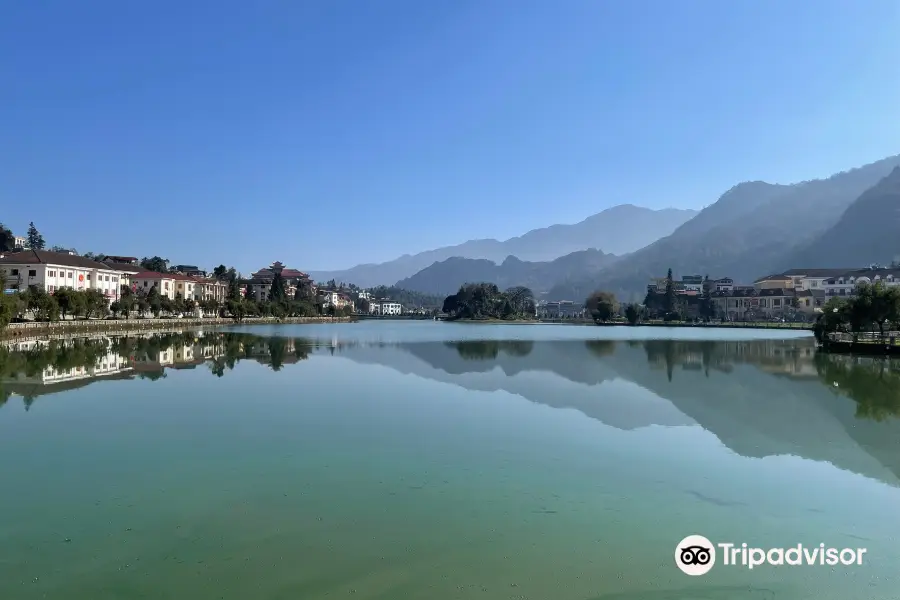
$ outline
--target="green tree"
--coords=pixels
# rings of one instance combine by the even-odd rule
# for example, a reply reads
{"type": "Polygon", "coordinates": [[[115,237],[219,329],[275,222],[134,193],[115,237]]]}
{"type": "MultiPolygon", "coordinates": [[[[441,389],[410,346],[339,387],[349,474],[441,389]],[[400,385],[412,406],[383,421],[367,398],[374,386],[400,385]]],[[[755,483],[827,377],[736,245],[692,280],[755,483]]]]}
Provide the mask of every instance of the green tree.
{"type": "Polygon", "coordinates": [[[35,250],[44,250],[46,246],[46,243],[43,237],[37,229],[34,223],[30,222],[27,232],[27,242],[30,249],[35,250]]]}
{"type": "Polygon", "coordinates": [[[885,322],[897,322],[900,318],[900,288],[886,286],[880,281],[873,284],[863,284],[858,287],[856,297],[851,301],[854,305],[859,304],[861,308],[857,310],[868,312],[865,320],[878,324],[880,335],[884,336],[885,322]]]}
{"type": "Polygon", "coordinates": [[[63,287],[56,291],[54,295],[58,305],[62,318],[65,319],[70,315],[77,315],[79,312],[79,307],[83,299],[81,294],[75,290],[69,287],[63,287]]]}
{"type": "Polygon", "coordinates": [[[285,281],[279,269],[274,272],[272,283],[269,291],[268,298],[271,302],[280,303],[284,302],[287,298],[285,285],[285,281]]]}
{"type": "Polygon", "coordinates": [[[664,301],[664,309],[666,313],[671,313],[675,311],[677,305],[676,288],[671,267],[667,271],[664,301]]]}
{"type": "Polygon", "coordinates": [[[26,297],[27,309],[32,311],[34,319],[38,321],[54,321],[59,319],[59,306],[54,297],[47,293],[43,288],[34,285],[29,287],[26,297]]]}
{"type": "Polygon", "coordinates": [[[180,297],[173,300],[167,296],[160,296],[159,301],[159,308],[161,313],[163,312],[171,316],[178,312],[181,306],[181,301],[180,297]]]}
{"type": "Polygon", "coordinates": [[[168,271],[168,265],[169,261],[158,256],[149,257],[145,257],[139,262],[142,269],[153,272],[164,273],[168,271]]]}
{"type": "Polygon", "coordinates": [[[593,319],[597,323],[610,320],[618,311],[618,303],[613,293],[601,291],[594,291],[587,299],[585,303],[585,307],[593,319]]]}
{"type": "Polygon", "coordinates": [[[0,252],[7,252],[15,249],[15,237],[12,231],[0,223],[0,252]]]}
{"type": "Polygon", "coordinates": [[[224,264],[220,264],[220,265],[214,268],[213,273],[214,278],[218,280],[223,280],[227,278],[228,269],[224,264]]]}
{"type": "Polygon", "coordinates": [[[136,307],[136,301],[135,294],[131,287],[127,285],[121,285],[118,303],[119,311],[127,320],[131,311],[136,307]]]}
{"type": "Polygon", "coordinates": [[[627,305],[624,313],[627,320],[631,325],[636,325],[640,318],[640,309],[636,304],[632,303],[627,305]]]}
{"type": "Polygon", "coordinates": [[[6,327],[18,314],[17,298],[15,294],[0,294],[0,329],[6,327]]]}
{"type": "Polygon", "coordinates": [[[146,298],[147,306],[154,316],[158,318],[162,309],[162,298],[157,285],[155,284],[149,288],[146,298]]]}
{"type": "Polygon", "coordinates": [[[518,316],[523,317],[528,316],[533,317],[535,313],[535,305],[534,294],[530,288],[523,286],[515,286],[507,289],[504,293],[509,300],[514,313],[518,316]]]}
{"type": "Polygon", "coordinates": [[[86,318],[100,317],[105,316],[109,308],[109,301],[101,291],[97,289],[88,289],[83,292],[84,304],[84,314],[86,318]]]}

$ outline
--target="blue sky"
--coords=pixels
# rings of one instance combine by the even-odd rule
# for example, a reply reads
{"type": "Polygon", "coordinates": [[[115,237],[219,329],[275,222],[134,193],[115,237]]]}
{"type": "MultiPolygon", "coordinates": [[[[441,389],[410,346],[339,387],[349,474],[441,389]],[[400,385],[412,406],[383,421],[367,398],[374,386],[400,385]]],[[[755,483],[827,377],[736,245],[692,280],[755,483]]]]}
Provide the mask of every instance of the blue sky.
{"type": "Polygon", "coordinates": [[[0,28],[0,220],[20,233],[33,219],[50,243],[110,254],[161,255],[175,262],[210,266],[223,262],[247,271],[277,260],[306,270],[347,267],[480,237],[506,238],[551,223],[574,222],[617,203],[702,208],[740,180],[789,182],[826,175],[900,152],[900,7],[892,1],[666,0],[456,0],[452,2],[327,0],[167,2],[13,0],[4,4],[0,28]]]}

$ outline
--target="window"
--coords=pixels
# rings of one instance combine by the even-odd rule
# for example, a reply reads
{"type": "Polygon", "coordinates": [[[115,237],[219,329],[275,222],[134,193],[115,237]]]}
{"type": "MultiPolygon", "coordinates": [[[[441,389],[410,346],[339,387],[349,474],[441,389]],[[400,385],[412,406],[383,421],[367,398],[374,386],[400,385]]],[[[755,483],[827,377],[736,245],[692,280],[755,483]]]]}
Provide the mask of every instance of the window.
{"type": "Polygon", "coordinates": [[[50,270],[47,274],[49,278],[50,277],[55,277],[56,275],[55,271],[50,270]]]}
{"type": "Polygon", "coordinates": [[[143,285],[145,288],[148,287],[148,281],[144,281],[143,284],[143,285]]]}
{"type": "Polygon", "coordinates": [[[73,272],[69,272],[68,271],[67,276],[69,279],[73,279],[73,272]]]}
{"type": "Polygon", "coordinates": [[[12,269],[11,271],[11,275],[13,276],[17,276],[19,274],[19,270],[17,269],[12,269]]]}
{"type": "Polygon", "coordinates": [[[807,298],[805,300],[805,306],[808,307],[810,306],[810,300],[811,299],[807,298]]]}
{"type": "Polygon", "coordinates": [[[52,293],[53,292],[55,291],[55,286],[53,285],[49,285],[48,287],[48,291],[52,293]]]}
{"type": "MultiPolygon", "coordinates": [[[[88,274],[86,277],[87,281],[91,281],[91,274],[88,274]]],[[[100,280],[99,276],[98,278],[98,282],[100,280]]]]}
{"type": "Polygon", "coordinates": [[[108,275],[106,276],[105,277],[105,281],[110,281],[110,276],[108,275]]]}
{"type": "Polygon", "coordinates": [[[35,269],[31,269],[30,271],[29,269],[29,277],[35,277],[36,275],[36,271],[35,269]]]}
{"type": "Polygon", "coordinates": [[[169,290],[169,282],[165,282],[164,287],[165,290],[169,290]]]}

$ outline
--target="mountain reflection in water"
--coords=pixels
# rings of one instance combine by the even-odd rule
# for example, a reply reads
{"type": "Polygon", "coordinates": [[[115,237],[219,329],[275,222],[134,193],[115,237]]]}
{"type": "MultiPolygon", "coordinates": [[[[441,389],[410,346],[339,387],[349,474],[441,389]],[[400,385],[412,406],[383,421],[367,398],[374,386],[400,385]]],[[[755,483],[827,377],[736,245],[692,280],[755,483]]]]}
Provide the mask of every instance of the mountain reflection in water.
{"type": "Polygon", "coordinates": [[[325,353],[471,389],[509,392],[550,407],[574,409],[622,430],[654,425],[705,427],[736,453],[755,457],[790,454],[827,461],[856,472],[870,470],[846,461],[833,450],[835,430],[853,439],[893,475],[872,475],[895,485],[900,481],[900,360],[861,358],[817,353],[808,340],[716,341],[647,340],[643,341],[553,341],[493,340],[450,342],[404,342],[388,343],[260,336],[246,333],[185,331],[176,333],[21,344],[11,350],[0,350],[0,407],[19,395],[27,409],[42,396],[112,379],[161,379],[171,370],[205,368],[215,377],[224,377],[242,361],[249,360],[269,366],[273,376],[312,355],[325,353]],[[657,400],[615,402],[597,393],[597,386],[613,381],[630,383],[651,393],[657,400]],[[551,388],[516,376],[548,371],[559,378],[551,388]]]}

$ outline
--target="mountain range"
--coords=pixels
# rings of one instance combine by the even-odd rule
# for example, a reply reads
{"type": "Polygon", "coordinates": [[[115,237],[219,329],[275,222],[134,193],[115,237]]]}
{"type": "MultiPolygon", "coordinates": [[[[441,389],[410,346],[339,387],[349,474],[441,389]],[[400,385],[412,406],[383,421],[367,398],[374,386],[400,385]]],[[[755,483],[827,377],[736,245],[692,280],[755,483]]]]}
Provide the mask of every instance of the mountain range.
{"type": "Polygon", "coordinates": [[[869,266],[872,262],[884,264],[890,261],[900,261],[900,165],[873,187],[867,190],[854,202],[847,209],[835,224],[807,245],[803,245],[790,255],[786,265],[806,265],[813,264],[838,265],[844,262],[857,266],[869,266]]]}
{"type": "Polygon", "coordinates": [[[410,277],[397,282],[396,286],[402,289],[431,294],[448,295],[455,293],[461,285],[471,282],[487,282],[496,284],[500,289],[516,286],[526,286],[539,295],[547,291],[557,283],[567,281],[567,277],[583,277],[587,274],[598,273],[603,268],[613,263],[618,257],[592,248],[571,253],[551,261],[539,262],[525,262],[514,256],[509,256],[499,265],[490,260],[454,257],[431,265],[410,277]]]}
{"type": "Polygon", "coordinates": [[[693,274],[732,278],[738,283],[749,284],[759,277],[792,268],[865,267],[873,263],[886,264],[900,255],[900,154],[821,179],[792,184],[773,184],[757,180],[737,184],[700,212],[670,210],[654,211],[629,205],[613,207],[574,225],[556,225],[505,241],[481,240],[425,252],[378,265],[361,265],[345,272],[324,275],[365,286],[378,280],[433,293],[452,293],[462,282],[491,281],[501,286],[528,285],[549,300],[580,300],[599,289],[616,293],[623,300],[642,300],[649,278],[664,276],[670,267],[676,277],[693,274]],[[599,247],[593,255],[582,252],[599,247]]]}
{"type": "Polygon", "coordinates": [[[759,181],[739,184],[669,235],[611,264],[596,275],[587,274],[579,281],[567,281],[556,286],[547,294],[552,298],[582,299],[596,288],[614,292],[621,298],[636,300],[643,297],[648,278],[664,276],[670,267],[676,276],[693,274],[732,278],[741,283],[751,283],[758,277],[792,268],[844,266],[856,261],[860,267],[888,261],[899,252],[896,229],[900,199],[897,192],[895,167],[900,166],[900,156],[894,156],[823,179],[789,185],[771,184],[759,181]]]}
{"type": "Polygon", "coordinates": [[[599,247],[606,253],[620,255],[635,251],[672,232],[679,226],[695,216],[698,211],[667,208],[656,210],[625,204],[612,207],[574,224],[559,224],[530,231],[520,236],[501,241],[494,239],[471,240],[460,244],[427,251],[412,255],[404,255],[394,260],[377,264],[362,264],[345,270],[333,271],[311,271],[310,276],[316,281],[327,281],[333,279],[366,287],[381,285],[391,285],[441,261],[453,258],[482,259],[501,264],[509,255],[524,261],[550,261],[574,252],[599,247]]]}

